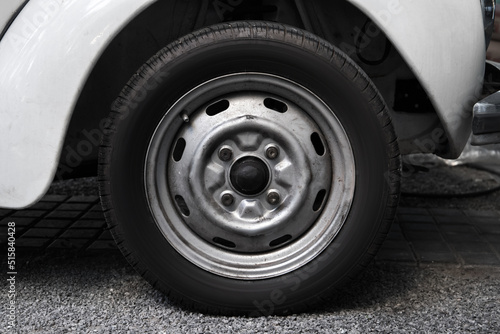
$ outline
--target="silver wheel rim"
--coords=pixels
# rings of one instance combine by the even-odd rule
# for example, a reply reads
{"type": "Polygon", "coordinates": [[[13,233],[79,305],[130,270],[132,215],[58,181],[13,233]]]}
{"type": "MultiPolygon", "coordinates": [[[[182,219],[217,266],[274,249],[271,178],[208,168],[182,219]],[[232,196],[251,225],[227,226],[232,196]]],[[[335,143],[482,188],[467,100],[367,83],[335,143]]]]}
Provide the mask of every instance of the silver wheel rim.
{"type": "Polygon", "coordinates": [[[169,109],[159,124],[151,140],[145,164],[145,182],[148,201],[155,221],[169,243],[185,258],[200,268],[223,277],[251,280],[276,277],[300,268],[321,254],[342,228],[351,206],[355,185],[355,165],[352,150],[346,132],[332,110],[313,93],[296,83],[281,77],[259,73],[240,73],[221,77],[205,82],[182,97],[169,109]]]}

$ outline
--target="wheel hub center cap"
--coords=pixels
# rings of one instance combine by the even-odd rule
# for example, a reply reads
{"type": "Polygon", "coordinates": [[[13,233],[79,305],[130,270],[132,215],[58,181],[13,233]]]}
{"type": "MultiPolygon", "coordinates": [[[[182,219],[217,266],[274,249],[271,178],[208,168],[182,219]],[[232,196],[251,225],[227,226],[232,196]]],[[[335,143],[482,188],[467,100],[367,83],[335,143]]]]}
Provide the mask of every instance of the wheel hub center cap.
{"type": "Polygon", "coordinates": [[[244,195],[249,196],[254,196],[264,192],[270,181],[270,173],[268,167],[261,159],[254,157],[245,157],[235,162],[230,171],[230,177],[231,183],[235,190],[244,195]]]}

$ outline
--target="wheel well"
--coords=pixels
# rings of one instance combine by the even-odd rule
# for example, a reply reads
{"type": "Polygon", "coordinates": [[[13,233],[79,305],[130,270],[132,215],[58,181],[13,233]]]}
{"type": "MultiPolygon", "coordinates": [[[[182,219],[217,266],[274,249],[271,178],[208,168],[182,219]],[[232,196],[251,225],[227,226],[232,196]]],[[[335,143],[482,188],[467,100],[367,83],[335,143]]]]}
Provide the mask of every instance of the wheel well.
{"type": "Polygon", "coordinates": [[[365,71],[378,87],[390,109],[405,112],[394,116],[396,131],[401,134],[402,152],[423,149],[413,146],[415,139],[427,136],[440,125],[427,95],[386,35],[361,12],[346,1],[315,0],[311,1],[297,0],[173,0],[156,2],[128,24],[103,53],[84,86],[72,117],[63,149],[56,178],[60,179],[80,176],[95,175],[99,142],[104,130],[105,122],[112,103],[129,80],[148,59],[166,45],[178,38],[200,28],[223,22],[242,20],[262,20],[283,23],[307,30],[329,41],[346,53],[365,71]],[[411,118],[422,119],[417,131],[398,119],[407,120],[411,118]]]}

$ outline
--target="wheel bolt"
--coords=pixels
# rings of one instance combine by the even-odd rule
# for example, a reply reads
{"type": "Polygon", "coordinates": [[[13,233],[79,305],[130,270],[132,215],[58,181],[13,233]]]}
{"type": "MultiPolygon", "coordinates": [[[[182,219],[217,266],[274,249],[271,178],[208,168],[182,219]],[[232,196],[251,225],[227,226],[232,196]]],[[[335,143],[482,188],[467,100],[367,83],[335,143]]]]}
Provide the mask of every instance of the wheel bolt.
{"type": "Polygon", "coordinates": [[[277,159],[280,153],[279,148],[275,146],[269,146],[266,151],[266,155],[268,159],[272,160],[277,159]]]}
{"type": "Polygon", "coordinates": [[[220,149],[219,153],[219,157],[222,161],[226,162],[232,159],[233,155],[232,149],[228,147],[224,147],[220,149]]]}
{"type": "Polygon", "coordinates": [[[267,197],[267,200],[269,204],[274,205],[278,204],[280,200],[280,196],[278,192],[273,191],[269,193],[267,197]]]}
{"type": "Polygon", "coordinates": [[[221,199],[223,205],[227,207],[232,205],[234,202],[234,197],[230,194],[227,193],[223,195],[221,199]]]}

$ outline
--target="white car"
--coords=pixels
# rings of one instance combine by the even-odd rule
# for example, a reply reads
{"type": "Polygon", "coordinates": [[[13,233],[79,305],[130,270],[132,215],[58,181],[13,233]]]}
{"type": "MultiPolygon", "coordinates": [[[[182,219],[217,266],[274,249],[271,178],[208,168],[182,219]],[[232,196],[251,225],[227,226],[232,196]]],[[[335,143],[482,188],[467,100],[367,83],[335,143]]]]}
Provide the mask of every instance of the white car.
{"type": "Polygon", "coordinates": [[[22,209],[38,202],[53,180],[98,173],[101,200],[110,229],[122,252],[141,275],[175,302],[201,311],[230,314],[288,314],[305,310],[336,297],[334,292],[369,263],[384,240],[398,206],[402,155],[431,152],[446,158],[458,158],[472,132],[475,145],[500,142],[500,99],[496,93],[481,102],[485,73],[497,69],[484,61],[493,26],[494,0],[311,0],[191,0],[11,0],[0,3],[0,208],[22,209]]]}

